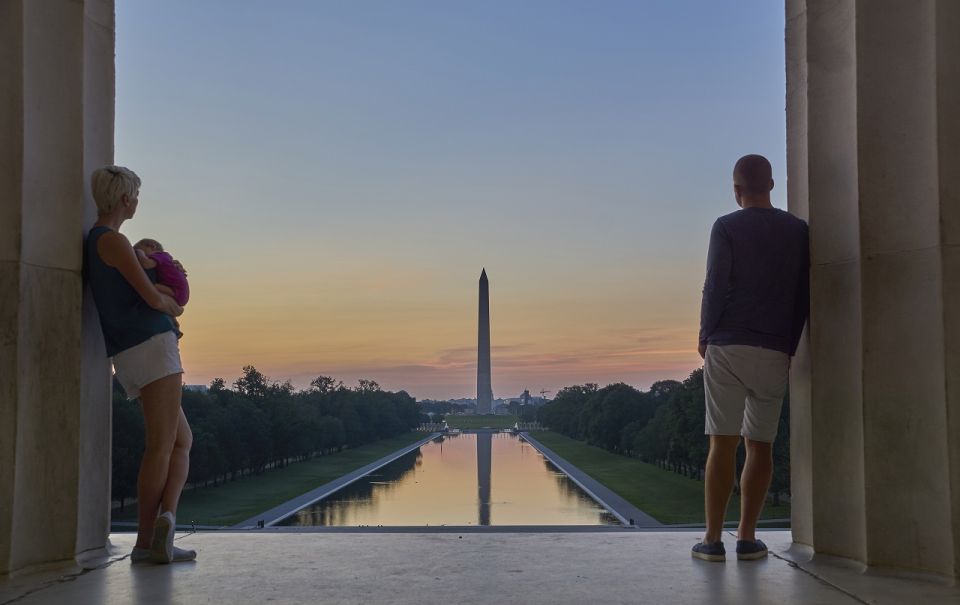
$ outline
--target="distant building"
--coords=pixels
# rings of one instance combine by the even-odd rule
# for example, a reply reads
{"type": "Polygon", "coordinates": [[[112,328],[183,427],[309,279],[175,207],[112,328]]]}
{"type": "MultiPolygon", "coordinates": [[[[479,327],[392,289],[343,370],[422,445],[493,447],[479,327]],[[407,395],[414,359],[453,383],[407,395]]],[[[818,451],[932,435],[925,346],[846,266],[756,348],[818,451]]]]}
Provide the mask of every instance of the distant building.
{"type": "Polygon", "coordinates": [[[508,404],[514,403],[520,405],[531,405],[537,407],[544,405],[548,400],[543,397],[530,395],[529,391],[525,390],[521,395],[504,400],[508,404]]]}
{"type": "Polygon", "coordinates": [[[199,385],[193,384],[195,385],[184,385],[183,387],[185,390],[203,393],[208,393],[209,389],[208,385],[202,385],[204,384],[199,385]]]}

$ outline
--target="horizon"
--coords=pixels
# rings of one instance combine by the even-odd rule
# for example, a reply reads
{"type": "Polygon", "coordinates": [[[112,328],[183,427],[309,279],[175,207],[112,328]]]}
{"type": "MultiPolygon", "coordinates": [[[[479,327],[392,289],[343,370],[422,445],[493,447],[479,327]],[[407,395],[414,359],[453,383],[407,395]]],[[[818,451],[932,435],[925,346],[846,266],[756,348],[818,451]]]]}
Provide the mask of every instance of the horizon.
{"type": "Polygon", "coordinates": [[[756,0],[718,8],[705,0],[670,3],[611,2],[598,7],[579,2],[486,3],[372,2],[363,6],[307,3],[192,3],[180,0],[162,4],[126,2],[117,4],[116,163],[132,168],[143,180],[138,216],[123,227],[129,238],[154,237],[189,269],[192,298],[182,318],[184,383],[205,385],[218,376],[231,384],[248,364],[273,379],[302,388],[320,374],[354,385],[361,377],[421,399],[476,398],[476,280],[485,266],[490,280],[493,392],[500,398],[582,384],[623,382],[644,390],[659,379],[684,379],[702,364],[695,348],[709,228],[716,217],[736,210],[729,181],[734,161],[748,152],[767,155],[774,167],[773,205],[786,208],[783,7],[756,0]]]}

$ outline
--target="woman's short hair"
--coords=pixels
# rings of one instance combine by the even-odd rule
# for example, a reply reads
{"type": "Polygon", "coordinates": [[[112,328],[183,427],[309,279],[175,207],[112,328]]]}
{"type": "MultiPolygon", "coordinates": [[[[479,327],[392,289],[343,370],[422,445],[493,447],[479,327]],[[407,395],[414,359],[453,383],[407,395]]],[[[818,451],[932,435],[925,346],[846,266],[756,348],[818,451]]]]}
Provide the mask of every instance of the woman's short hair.
{"type": "Polygon", "coordinates": [[[132,170],[124,167],[111,165],[96,169],[91,176],[91,183],[92,193],[100,216],[112,213],[124,194],[132,198],[140,188],[141,180],[132,170]]]}

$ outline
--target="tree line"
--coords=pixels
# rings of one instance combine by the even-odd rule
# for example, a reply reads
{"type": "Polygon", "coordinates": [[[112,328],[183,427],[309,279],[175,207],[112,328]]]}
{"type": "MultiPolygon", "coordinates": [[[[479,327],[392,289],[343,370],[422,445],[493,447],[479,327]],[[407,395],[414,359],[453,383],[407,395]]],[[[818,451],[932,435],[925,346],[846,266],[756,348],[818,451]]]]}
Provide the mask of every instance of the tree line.
{"type": "MultiPolygon", "coordinates": [[[[703,368],[695,370],[685,381],[665,380],[654,383],[648,391],[641,391],[622,383],[612,384],[602,388],[592,383],[562,388],[553,400],[538,410],[537,421],[553,430],[621,455],[632,456],[692,478],[702,479],[710,440],[705,434],[705,410],[703,368]]],[[[785,399],[779,422],[778,434],[774,446],[774,472],[770,490],[775,504],[779,504],[781,494],[789,492],[789,400],[785,399]]],[[[738,477],[743,463],[742,447],[738,455],[738,477]]]]}
{"type": "MultiPolygon", "coordinates": [[[[384,392],[374,380],[361,380],[351,388],[332,378],[319,375],[306,390],[296,391],[290,382],[271,381],[253,366],[244,366],[242,374],[229,389],[222,378],[213,379],[207,393],[184,389],[182,404],[194,434],[188,481],[195,486],[220,482],[350,447],[354,447],[407,432],[428,418],[423,414],[430,410],[439,416],[456,410],[446,402],[421,407],[407,392],[384,392]]],[[[665,380],[654,383],[647,392],[619,382],[602,388],[592,383],[564,387],[551,402],[536,410],[536,420],[555,431],[622,455],[633,456],[692,478],[702,479],[709,441],[704,434],[704,401],[703,370],[698,368],[685,381],[665,380]]],[[[137,473],[143,450],[143,421],[140,405],[128,400],[115,381],[113,401],[113,470],[112,497],[121,503],[135,495],[137,473]]],[[[785,399],[774,449],[774,471],[771,489],[776,504],[781,493],[789,493],[789,401],[785,399]]],[[[738,473],[743,464],[742,449],[738,461],[738,473]]]]}
{"type": "MultiPolygon", "coordinates": [[[[251,365],[243,367],[243,372],[230,389],[222,378],[214,379],[206,392],[184,389],[182,406],[194,433],[188,482],[196,486],[220,482],[350,447],[354,447],[410,431],[421,422],[421,413],[416,401],[405,392],[386,392],[373,380],[362,380],[352,389],[332,377],[318,376],[307,389],[296,391],[290,382],[272,381],[251,365]]],[[[112,497],[123,505],[126,499],[135,495],[138,470],[144,447],[143,419],[140,405],[127,399],[115,380],[113,398],[113,466],[112,497]]]]}

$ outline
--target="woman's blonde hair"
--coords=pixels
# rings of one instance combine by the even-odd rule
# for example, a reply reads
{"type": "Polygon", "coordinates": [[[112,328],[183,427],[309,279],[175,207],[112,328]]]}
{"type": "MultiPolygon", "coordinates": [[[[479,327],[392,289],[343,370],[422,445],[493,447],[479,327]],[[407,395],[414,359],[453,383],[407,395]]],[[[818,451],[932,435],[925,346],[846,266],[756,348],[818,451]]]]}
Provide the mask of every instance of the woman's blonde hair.
{"type": "Polygon", "coordinates": [[[98,214],[102,216],[111,213],[121,200],[122,196],[126,195],[130,198],[135,196],[141,184],[140,178],[130,169],[119,166],[105,166],[95,170],[91,177],[92,194],[98,210],[98,214]]]}

